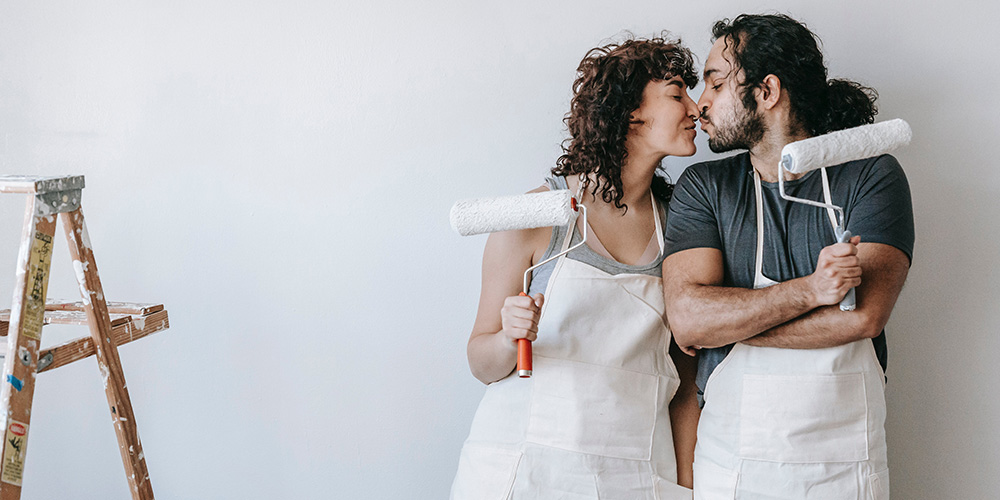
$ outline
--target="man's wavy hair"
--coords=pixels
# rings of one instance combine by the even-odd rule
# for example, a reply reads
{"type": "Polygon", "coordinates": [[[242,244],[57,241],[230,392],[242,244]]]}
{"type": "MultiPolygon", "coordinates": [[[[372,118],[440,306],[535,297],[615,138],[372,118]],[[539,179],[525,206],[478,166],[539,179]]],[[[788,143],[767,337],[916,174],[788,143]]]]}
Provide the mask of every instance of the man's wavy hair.
{"type": "MultiPolygon", "coordinates": [[[[554,175],[594,174],[598,181],[592,186],[585,184],[585,188],[608,203],[613,202],[618,209],[628,209],[622,202],[623,193],[621,170],[627,159],[626,137],[630,128],[631,113],[639,108],[647,82],[680,77],[689,88],[693,88],[698,80],[690,51],[682,45],[680,39],[673,39],[665,32],[658,37],[644,39],[631,37],[618,44],[611,44],[591,49],[580,63],[574,83],[570,112],[564,119],[571,137],[563,143],[564,154],[559,157],[552,171],[554,175]]],[[[652,187],[654,194],[666,200],[670,198],[672,186],[665,177],[654,175],[652,187]]]]}
{"type": "Polygon", "coordinates": [[[757,110],[753,90],[761,85],[766,75],[773,74],[780,78],[782,89],[788,92],[794,129],[788,132],[804,132],[812,136],[871,123],[878,111],[875,103],[879,94],[873,89],[849,80],[837,79],[827,80],[827,70],[818,43],[818,37],[803,24],[783,14],[758,15],[743,14],[732,20],[724,19],[715,23],[712,31],[714,40],[724,39],[729,53],[734,56],[734,71],[744,70],[742,102],[745,108],[751,112],[757,110]]]}

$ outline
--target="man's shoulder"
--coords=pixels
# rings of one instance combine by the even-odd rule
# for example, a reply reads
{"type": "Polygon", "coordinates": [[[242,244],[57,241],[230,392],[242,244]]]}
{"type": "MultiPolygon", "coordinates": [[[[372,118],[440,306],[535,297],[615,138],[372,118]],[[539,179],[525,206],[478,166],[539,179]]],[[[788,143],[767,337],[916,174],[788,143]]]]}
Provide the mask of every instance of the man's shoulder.
{"type": "Polygon", "coordinates": [[[896,158],[888,153],[865,159],[857,160],[845,163],[832,170],[831,175],[831,184],[835,178],[841,183],[853,184],[857,183],[864,184],[874,182],[878,183],[887,180],[906,182],[905,174],[902,167],[896,158]]]}

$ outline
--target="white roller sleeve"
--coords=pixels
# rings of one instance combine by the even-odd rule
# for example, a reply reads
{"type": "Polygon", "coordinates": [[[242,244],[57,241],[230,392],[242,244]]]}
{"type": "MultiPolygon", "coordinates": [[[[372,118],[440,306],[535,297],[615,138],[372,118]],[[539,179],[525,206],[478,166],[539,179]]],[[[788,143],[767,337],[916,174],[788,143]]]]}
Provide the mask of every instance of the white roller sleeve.
{"type": "Polygon", "coordinates": [[[804,173],[823,167],[838,165],[851,161],[874,157],[890,152],[901,146],[909,144],[912,134],[909,124],[900,118],[874,124],[870,124],[834,132],[787,144],[782,150],[782,166],[791,173],[804,173]]]}
{"type": "Polygon", "coordinates": [[[461,200],[455,203],[450,212],[451,226],[462,236],[519,229],[567,225],[575,212],[571,205],[571,193],[567,190],[553,190],[544,192],[502,197],[461,200]]]}

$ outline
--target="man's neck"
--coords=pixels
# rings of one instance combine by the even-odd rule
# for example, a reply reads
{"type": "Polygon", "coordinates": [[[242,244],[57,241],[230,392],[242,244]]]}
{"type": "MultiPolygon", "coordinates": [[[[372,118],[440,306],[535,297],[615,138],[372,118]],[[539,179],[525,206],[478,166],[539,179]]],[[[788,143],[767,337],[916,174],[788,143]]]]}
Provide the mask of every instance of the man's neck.
{"type": "MultiPolygon", "coordinates": [[[[789,143],[808,138],[809,136],[803,133],[792,135],[785,133],[773,133],[769,132],[755,145],[750,150],[750,158],[752,166],[758,172],[763,182],[778,182],[780,156],[782,148],[789,143]]],[[[805,174],[794,174],[781,169],[785,181],[796,180],[805,174]]],[[[770,127],[772,131],[778,127],[770,127]]]]}

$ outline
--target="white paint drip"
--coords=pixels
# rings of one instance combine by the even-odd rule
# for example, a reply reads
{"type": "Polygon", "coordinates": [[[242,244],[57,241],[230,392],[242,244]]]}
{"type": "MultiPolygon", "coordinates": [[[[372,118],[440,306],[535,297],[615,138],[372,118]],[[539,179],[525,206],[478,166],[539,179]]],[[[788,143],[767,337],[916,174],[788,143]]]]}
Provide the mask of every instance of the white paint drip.
{"type": "Polygon", "coordinates": [[[90,241],[88,232],[86,228],[85,224],[80,221],[81,223],[78,231],[80,234],[83,246],[87,248],[92,250],[91,242],[90,241]]]}
{"type": "Polygon", "coordinates": [[[36,218],[45,218],[50,217],[53,212],[53,209],[39,197],[35,197],[35,203],[36,209],[35,214],[36,218]]]}
{"type": "Polygon", "coordinates": [[[76,276],[79,283],[82,298],[82,302],[88,306],[91,302],[90,297],[92,292],[87,289],[86,282],[86,271],[89,263],[78,260],[73,260],[73,265],[76,276]]]}

